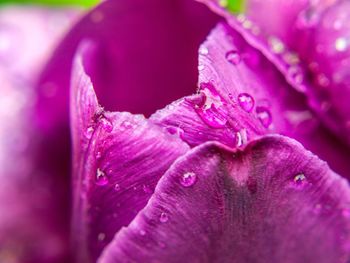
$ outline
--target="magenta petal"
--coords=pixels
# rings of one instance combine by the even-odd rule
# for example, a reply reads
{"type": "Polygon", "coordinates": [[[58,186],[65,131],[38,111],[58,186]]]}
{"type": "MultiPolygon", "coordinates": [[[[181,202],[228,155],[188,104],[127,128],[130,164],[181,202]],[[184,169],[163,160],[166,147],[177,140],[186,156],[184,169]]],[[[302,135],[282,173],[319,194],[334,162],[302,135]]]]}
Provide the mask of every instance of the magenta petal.
{"type": "Polygon", "coordinates": [[[350,205],[350,190],[347,182],[331,171],[326,164],[305,149],[295,141],[281,136],[272,136],[260,139],[250,144],[242,151],[233,151],[216,144],[208,143],[194,149],[175,163],[160,180],[154,194],[147,205],[137,216],[128,227],[122,229],[104,251],[99,259],[100,263],[125,262],[294,262],[347,262],[350,257],[350,205]]]}
{"type": "Polygon", "coordinates": [[[89,42],[84,42],[76,57],[73,70],[71,105],[72,130],[74,149],[74,206],[73,233],[74,243],[77,250],[77,261],[82,262],[94,262],[104,247],[121,227],[128,225],[140,210],[144,207],[151,196],[159,179],[174,161],[188,150],[188,146],[176,136],[169,135],[158,127],[150,123],[141,115],[133,115],[127,112],[106,112],[98,105],[91,81],[85,70],[86,65],[94,63],[93,56],[94,46],[89,42]]]}
{"type": "Polygon", "coordinates": [[[286,81],[284,77],[264,55],[248,44],[244,38],[225,23],[220,23],[211,33],[199,50],[199,90],[200,94],[182,99],[151,116],[150,120],[166,129],[171,133],[176,133],[191,146],[195,146],[207,141],[217,141],[231,147],[240,147],[256,137],[268,133],[277,133],[295,138],[323,159],[328,161],[333,169],[345,177],[350,177],[350,166],[348,162],[348,149],[328,132],[308,108],[304,97],[293,89],[286,81]]]}
{"type": "Polygon", "coordinates": [[[45,127],[45,120],[58,116],[65,120],[66,112],[59,111],[53,112],[42,111],[41,109],[47,109],[56,104],[68,105],[68,90],[72,58],[80,41],[85,38],[93,39],[100,47],[99,59],[96,63],[99,69],[92,77],[96,92],[102,104],[109,110],[128,111],[134,113],[142,113],[148,115],[163,107],[173,100],[194,92],[197,76],[196,68],[197,64],[197,50],[199,45],[216,22],[218,18],[203,5],[192,0],[169,1],[159,0],[137,0],[133,1],[125,0],[118,1],[105,1],[84,17],[71,31],[56,51],[41,78],[41,87],[47,86],[60,87],[55,95],[50,97],[44,96],[39,102],[38,108],[42,125],[45,127]]]}

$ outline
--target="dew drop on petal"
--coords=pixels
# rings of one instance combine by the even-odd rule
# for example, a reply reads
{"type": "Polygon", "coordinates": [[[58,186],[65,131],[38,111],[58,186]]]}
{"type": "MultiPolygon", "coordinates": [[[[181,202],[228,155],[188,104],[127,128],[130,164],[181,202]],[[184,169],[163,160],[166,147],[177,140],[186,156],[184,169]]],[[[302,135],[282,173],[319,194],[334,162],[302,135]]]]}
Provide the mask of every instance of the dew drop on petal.
{"type": "Polygon", "coordinates": [[[272,117],[270,112],[266,107],[260,106],[256,108],[256,110],[257,116],[261,123],[265,128],[267,128],[271,125],[272,121],[272,117]]]}
{"type": "Polygon", "coordinates": [[[159,220],[161,223],[165,223],[168,222],[169,218],[167,214],[163,212],[160,214],[159,220]]]}
{"type": "Polygon", "coordinates": [[[238,96],[238,101],[239,105],[243,110],[247,112],[251,112],[255,104],[255,102],[253,98],[250,94],[246,93],[240,93],[238,96]]]}
{"type": "Polygon", "coordinates": [[[296,66],[292,66],[288,68],[287,73],[287,77],[289,80],[290,81],[295,84],[301,84],[303,81],[303,75],[301,70],[300,67],[296,66]]]}
{"type": "Polygon", "coordinates": [[[304,174],[302,173],[298,174],[293,178],[294,183],[299,186],[300,186],[306,183],[306,178],[304,174]]]}
{"type": "Polygon", "coordinates": [[[101,151],[97,151],[96,154],[96,159],[100,159],[102,156],[102,155],[101,151]]]}
{"type": "Polygon", "coordinates": [[[241,59],[241,58],[237,51],[235,50],[230,50],[232,51],[228,51],[225,56],[228,62],[229,62],[234,65],[236,65],[240,63],[241,59]]]}
{"type": "Polygon", "coordinates": [[[151,188],[147,185],[144,184],[142,187],[142,188],[144,192],[144,193],[149,194],[151,194],[153,192],[151,188]]]}
{"type": "Polygon", "coordinates": [[[119,192],[121,188],[119,184],[117,182],[114,187],[114,190],[118,192],[118,190],[119,192]]]}
{"type": "Polygon", "coordinates": [[[180,181],[181,185],[185,187],[189,187],[193,186],[196,182],[197,178],[196,174],[193,172],[187,172],[185,173],[181,176],[180,181]]]}
{"type": "Polygon", "coordinates": [[[246,144],[248,140],[247,131],[246,129],[241,129],[240,131],[236,132],[236,147],[240,147],[246,144]]]}
{"type": "Polygon", "coordinates": [[[108,178],[104,172],[99,169],[97,169],[96,178],[96,184],[100,186],[104,186],[104,185],[108,184],[109,181],[108,178]]]}
{"type": "Polygon", "coordinates": [[[282,41],[276,37],[270,37],[268,41],[271,49],[273,53],[279,54],[283,53],[285,51],[285,47],[282,41]]]}
{"type": "Polygon", "coordinates": [[[143,230],[140,230],[139,233],[141,236],[145,236],[146,234],[147,233],[143,230]]]}
{"type": "Polygon", "coordinates": [[[94,129],[93,127],[88,127],[85,132],[84,134],[87,139],[91,139],[92,135],[93,135],[94,129]]]}
{"type": "Polygon", "coordinates": [[[125,121],[121,123],[121,127],[126,129],[130,129],[134,128],[134,124],[128,121],[125,121]]]}
{"type": "Polygon", "coordinates": [[[349,208],[347,209],[343,209],[342,212],[343,217],[348,218],[346,219],[350,219],[350,209],[349,208]]]}

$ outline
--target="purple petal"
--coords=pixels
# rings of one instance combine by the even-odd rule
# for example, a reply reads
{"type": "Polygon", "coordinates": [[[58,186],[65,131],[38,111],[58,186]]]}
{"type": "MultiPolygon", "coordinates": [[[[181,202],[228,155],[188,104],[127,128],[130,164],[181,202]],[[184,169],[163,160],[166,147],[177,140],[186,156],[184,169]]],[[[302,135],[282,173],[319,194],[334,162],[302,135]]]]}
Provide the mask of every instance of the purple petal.
{"type": "Polygon", "coordinates": [[[106,1],[102,3],[83,18],[71,31],[56,52],[41,78],[41,85],[49,84],[55,87],[60,87],[56,95],[48,98],[44,96],[39,102],[39,121],[47,128],[46,121],[58,116],[65,120],[67,113],[62,111],[50,112],[40,109],[47,109],[57,104],[64,105],[68,104],[67,96],[72,58],[79,42],[85,38],[92,38],[100,47],[100,53],[98,63],[99,70],[91,77],[101,103],[109,110],[129,111],[135,113],[142,113],[148,115],[165,106],[170,102],[194,91],[197,78],[197,49],[218,18],[202,5],[192,0],[171,1],[155,0],[146,1],[140,0],[134,1],[124,0],[122,1],[106,1]]]}
{"type": "Polygon", "coordinates": [[[323,127],[308,108],[302,95],[298,93],[285,81],[284,77],[264,55],[248,44],[244,38],[226,24],[219,24],[212,32],[200,48],[199,67],[199,90],[202,94],[180,100],[151,116],[150,120],[166,129],[172,133],[176,133],[191,146],[195,146],[207,141],[217,141],[231,147],[240,147],[252,140],[257,136],[268,133],[278,133],[292,137],[300,141],[308,148],[330,163],[331,167],[344,176],[350,176],[350,167],[348,163],[348,149],[323,127]],[[221,112],[208,110],[206,116],[197,110],[204,92],[207,100],[221,112]],[[226,123],[220,127],[213,126],[211,122],[213,118],[220,116],[219,120],[226,119],[226,123]]]}
{"type": "Polygon", "coordinates": [[[346,262],[350,257],[350,223],[349,219],[350,189],[346,181],[331,171],[326,164],[305,149],[296,141],[280,136],[272,136],[260,139],[250,144],[243,150],[233,151],[216,144],[208,143],[194,149],[175,163],[162,178],[148,204],[137,216],[128,227],[122,229],[104,251],[98,262],[104,263],[115,262],[271,262],[346,262]]]}
{"type": "Polygon", "coordinates": [[[188,146],[176,136],[171,136],[156,126],[150,123],[141,115],[133,115],[127,112],[106,112],[98,105],[91,81],[85,70],[85,65],[94,64],[93,47],[90,42],[84,42],[81,49],[78,53],[74,64],[72,81],[71,114],[74,151],[74,203],[73,236],[77,252],[77,261],[82,262],[95,262],[101,251],[112,239],[115,233],[122,227],[128,225],[140,210],[144,207],[151,196],[158,181],[163,174],[176,159],[188,150],[188,146]]]}
{"type": "MultiPolygon", "coordinates": [[[[63,9],[57,10],[29,7],[16,7],[2,7],[0,11],[0,145],[0,262],[26,262],[30,263],[55,262],[68,262],[69,210],[69,194],[68,171],[69,155],[64,152],[69,146],[61,143],[56,137],[48,137],[54,134],[43,134],[36,128],[33,116],[33,104],[37,97],[34,83],[43,64],[66,28],[78,14],[78,10],[71,10],[63,9]],[[61,24],[62,21],[69,24],[61,24]]],[[[62,135],[61,130],[56,132],[62,135]]]]}

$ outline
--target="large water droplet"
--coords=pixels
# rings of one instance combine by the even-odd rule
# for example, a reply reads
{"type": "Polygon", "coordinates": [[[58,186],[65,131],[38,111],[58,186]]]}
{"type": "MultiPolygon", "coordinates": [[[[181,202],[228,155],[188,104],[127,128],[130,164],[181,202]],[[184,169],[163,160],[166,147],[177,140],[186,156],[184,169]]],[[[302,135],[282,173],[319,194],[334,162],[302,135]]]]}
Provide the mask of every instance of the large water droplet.
{"type": "Polygon", "coordinates": [[[247,112],[251,112],[254,107],[255,103],[255,102],[253,98],[250,94],[246,93],[240,93],[238,96],[238,102],[241,108],[247,112]]]}
{"type": "Polygon", "coordinates": [[[185,173],[181,176],[180,181],[181,185],[185,187],[189,187],[193,186],[196,182],[197,178],[196,174],[193,172],[187,172],[185,173]]]}
{"type": "Polygon", "coordinates": [[[227,120],[227,114],[223,106],[223,102],[220,96],[216,91],[212,84],[208,83],[202,83],[200,88],[201,96],[200,100],[197,101],[195,105],[195,109],[197,113],[206,124],[211,127],[216,128],[222,128],[226,126],[227,120]]]}
{"type": "Polygon", "coordinates": [[[104,186],[104,185],[108,184],[109,181],[107,176],[106,175],[102,170],[98,169],[97,168],[96,179],[96,184],[100,186],[104,186]]]}
{"type": "Polygon", "coordinates": [[[256,110],[257,116],[261,123],[265,128],[267,128],[271,125],[272,121],[272,117],[270,112],[266,107],[260,106],[256,108],[256,110]]]}
{"type": "Polygon", "coordinates": [[[159,220],[161,223],[165,223],[168,222],[169,218],[167,214],[163,212],[160,214],[159,220]]]}
{"type": "Polygon", "coordinates": [[[235,50],[230,50],[232,51],[228,51],[225,56],[228,62],[229,62],[234,65],[236,65],[240,63],[241,59],[241,58],[237,51],[235,50]]]}

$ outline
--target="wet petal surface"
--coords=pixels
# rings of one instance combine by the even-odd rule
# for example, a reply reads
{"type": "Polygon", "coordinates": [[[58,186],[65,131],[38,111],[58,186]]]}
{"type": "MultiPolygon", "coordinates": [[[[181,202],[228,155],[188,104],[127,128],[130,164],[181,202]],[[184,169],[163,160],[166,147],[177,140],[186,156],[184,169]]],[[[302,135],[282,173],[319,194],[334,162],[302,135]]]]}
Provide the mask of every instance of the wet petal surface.
{"type": "Polygon", "coordinates": [[[278,136],[272,136],[260,139],[250,144],[242,151],[232,151],[217,144],[208,143],[194,149],[185,156],[179,159],[162,178],[147,206],[137,216],[129,226],[121,230],[100,257],[99,262],[131,262],[135,261],[154,262],[325,262],[345,262],[349,259],[350,223],[349,219],[350,189],[346,181],[331,171],[326,164],[306,150],[296,141],[278,136]],[[183,179],[194,178],[190,187],[182,185],[183,179]]]}
{"type": "Polygon", "coordinates": [[[141,115],[133,115],[127,112],[106,112],[98,104],[91,81],[85,70],[84,66],[94,62],[90,60],[94,50],[90,42],[84,42],[81,49],[76,58],[72,81],[71,109],[72,131],[74,147],[74,202],[73,235],[77,251],[77,261],[94,262],[102,250],[109,242],[120,228],[129,224],[139,211],[144,207],[151,196],[159,179],[174,161],[188,150],[188,146],[176,136],[172,136],[149,122],[141,115]]]}

